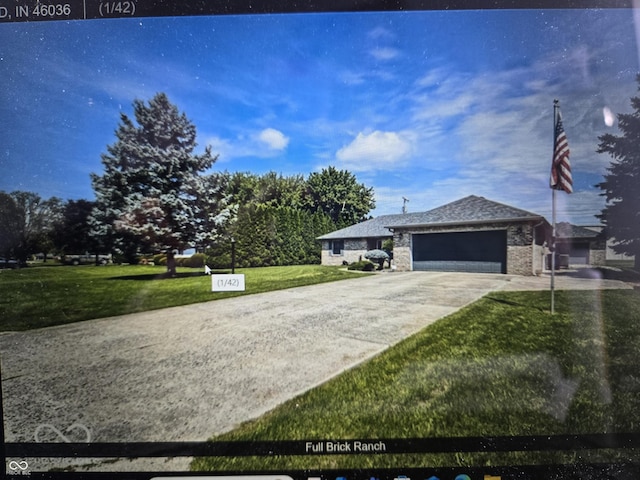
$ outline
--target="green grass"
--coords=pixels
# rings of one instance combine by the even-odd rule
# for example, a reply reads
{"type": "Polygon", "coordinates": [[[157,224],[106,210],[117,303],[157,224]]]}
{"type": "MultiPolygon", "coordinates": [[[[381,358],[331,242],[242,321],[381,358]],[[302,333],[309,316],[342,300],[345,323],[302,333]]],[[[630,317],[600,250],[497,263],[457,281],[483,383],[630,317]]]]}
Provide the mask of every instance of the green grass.
{"type": "Polygon", "coordinates": [[[97,318],[207,301],[229,297],[263,292],[357,277],[362,275],[339,268],[314,265],[271,267],[248,269],[236,269],[236,273],[244,273],[246,280],[246,292],[211,293],[211,279],[201,270],[179,268],[177,278],[162,278],[166,268],[157,266],[47,266],[33,267],[17,270],[0,270],[0,331],[12,331],[33,329],[97,318]]]}
{"type": "MultiPolygon", "coordinates": [[[[549,292],[512,292],[492,293],[470,306],[430,326],[368,362],[284,404],[267,414],[213,440],[232,441],[325,439],[453,437],[458,436],[546,435],[612,432],[640,432],[640,292],[631,290],[581,292],[561,291],[556,294],[556,315],[549,314],[549,292]]],[[[539,452],[405,455],[337,456],[215,457],[195,459],[192,470],[259,469],[380,468],[438,466],[531,464],[573,461],[605,461],[622,458],[620,452],[602,450],[577,452],[539,452]]],[[[638,462],[640,452],[625,450],[622,459],[633,454],[638,462]]]]}

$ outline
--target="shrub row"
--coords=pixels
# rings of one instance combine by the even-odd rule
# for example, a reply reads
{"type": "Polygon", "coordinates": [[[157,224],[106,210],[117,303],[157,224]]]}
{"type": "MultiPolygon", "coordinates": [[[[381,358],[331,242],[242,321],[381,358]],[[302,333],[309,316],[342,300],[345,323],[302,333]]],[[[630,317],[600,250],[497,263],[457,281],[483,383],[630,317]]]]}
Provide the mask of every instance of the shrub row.
{"type": "Polygon", "coordinates": [[[336,229],[329,216],[321,212],[313,213],[284,206],[277,206],[249,204],[239,207],[236,221],[227,234],[227,239],[221,241],[207,249],[207,265],[213,268],[229,268],[231,264],[231,236],[235,241],[235,266],[239,268],[250,267],[319,264],[321,255],[321,245],[315,238],[336,229]]]}
{"type": "MultiPolygon", "coordinates": [[[[206,262],[206,255],[201,253],[196,253],[190,257],[176,258],[176,266],[182,267],[197,268],[203,268],[206,262]]],[[[140,264],[147,264],[151,262],[156,265],[167,266],[167,259],[166,254],[157,254],[152,257],[146,258],[141,259],[140,264]]]]}
{"type": "Polygon", "coordinates": [[[372,271],[375,269],[375,265],[371,262],[367,260],[362,260],[362,261],[351,263],[347,268],[348,270],[367,271],[372,271]]]}

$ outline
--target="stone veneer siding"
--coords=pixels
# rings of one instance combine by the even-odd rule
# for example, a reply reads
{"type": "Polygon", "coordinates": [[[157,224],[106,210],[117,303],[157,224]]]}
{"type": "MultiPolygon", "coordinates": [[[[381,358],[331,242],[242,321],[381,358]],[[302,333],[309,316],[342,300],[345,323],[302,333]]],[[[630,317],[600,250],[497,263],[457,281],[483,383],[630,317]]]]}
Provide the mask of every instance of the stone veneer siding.
{"type": "Polygon", "coordinates": [[[507,268],[507,274],[528,275],[534,275],[542,271],[543,265],[542,246],[534,244],[534,223],[530,222],[508,223],[493,223],[473,225],[461,225],[445,226],[396,228],[394,232],[394,262],[398,270],[403,271],[412,270],[412,235],[426,233],[442,233],[465,232],[499,230],[507,230],[507,252],[506,256],[507,268]]]}
{"type": "Polygon", "coordinates": [[[606,265],[606,252],[607,254],[606,245],[606,241],[601,239],[597,239],[589,243],[589,264],[593,266],[602,266],[606,265]]]}
{"type": "Polygon", "coordinates": [[[534,244],[533,247],[533,268],[534,266],[533,275],[539,275],[543,273],[545,269],[545,262],[546,256],[548,252],[546,247],[542,245],[538,245],[534,244]]]}
{"type": "Polygon", "coordinates": [[[367,239],[364,238],[360,239],[344,239],[344,249],[340,255],[333,254],[332,249],[330,249],[331,241],[325,240],[322,241],[321,260],[321,265],[336,266],[343,265],[344,261],[351,263],[364,259],[364,254],[368,251],[367,246],[368,246],[367,239]]]}

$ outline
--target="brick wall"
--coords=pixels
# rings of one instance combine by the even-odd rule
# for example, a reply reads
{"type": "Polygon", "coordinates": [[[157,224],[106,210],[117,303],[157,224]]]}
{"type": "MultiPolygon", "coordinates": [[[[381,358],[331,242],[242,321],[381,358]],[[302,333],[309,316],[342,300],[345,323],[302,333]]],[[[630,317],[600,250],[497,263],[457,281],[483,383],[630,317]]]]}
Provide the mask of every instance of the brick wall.
{"type": "Polygon", "coordinates": [[[507,274],[533,275],[542,270],[542,257],[541,253],[542,247],[534,244],[534,227],[532,223],[515,223],[511,224],[497,223],[490,224],[466,225],[456,225],[433,227],[422,227],[403,229],[397,229],[394,233],[394,261],[399,271],[407,271],[412,269],[412,253],[411,234],[432,233],[463,232],[497,230],[507,230],[507,274]]]}
{"type": "Polygon", "coordinates": [[[606,265],[606,259],[607,253],[605,240],[601,239],[597,239],[590,242],[589,246],[590,250],[589,255],[589,264],[593,266],[602,266],[606,265]]]}
{"type": "Polygon", "coordinates": [[[533,275],[540,275],[545,269],[545,260],[547,252],[548,254],[546,247],[539,245],[533,245],[533,275]]]}
{"type": "Polygon", "coordinates": [[[393,263],[399,271],[410,271],[412,268],[411,234],[404,232],[395,231],[393,239],[394,244],[393,251],[393,263]]]}
{"type": "Polygon", "coordinates": [[[534,275],[533,256],[533,248],[531,245],[527,246],[519,246],[507,245],[507,266],[506,273],[516,275],[534,275]]]}
{"type": "Polygon", "coordinates": [[[530,276],[542,271],[542,267],[539,249],[542,248],[534,244],[534,232],[532,224],[525,224],[520,223],[509,225],[507,229],[507,274],[530,276]]]}
{"type": "Polygon", "coordinates": [[[330,248],[331,242],[327,240],[322,240],[321,260],[321,264],[330,266],[343,265],[344,261],[351,263],[364,259],[364,255],[367,251],[367,239],[344,239],[344,249],[340,255],[333,254],[332,250],[330,248]]]}

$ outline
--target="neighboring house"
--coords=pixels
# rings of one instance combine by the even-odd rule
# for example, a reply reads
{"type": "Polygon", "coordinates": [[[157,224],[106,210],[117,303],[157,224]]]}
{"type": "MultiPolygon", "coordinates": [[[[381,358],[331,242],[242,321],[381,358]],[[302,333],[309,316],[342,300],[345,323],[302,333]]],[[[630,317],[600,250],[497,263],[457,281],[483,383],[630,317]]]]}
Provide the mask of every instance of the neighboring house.
{"type": "Polygon", "coordinates": [[[612,246],[617,243],[615,238],[611,238],[606,236],[606,231],[602,225],[590,225],[588,226],[583,226],[583,228],[597,232],[602,232],[605,236],[606,242],[606,246],[605,261],[622,261],[633,262],[635,257],[633,255],[629,255],[621,253],[616,253],[612,246]]]}
{"type": "Polygon", "coordinates": [[[568,262],[568,266],[574,266],[589,265],[598,266],[605,265],[606,261],[606,241],[603,234],[592,229],[575,225],[565,222],[561,222],[556,224],[556,250],[559,255],[566,256],[568,262]]]}
{"type": "Polygon", "coordinates": [[[540,215],[472,195],[425,212],[381,216],[319,237],[322,244],[322,265],[334,265],[356,261],[369,249],[377,248],[385,238],[394,238],[394,262],[398,270],[421,270],[499,273],[533,275],[540,273],[544,268],[545,242],[550,234],[550,224],[540,215]]]}

